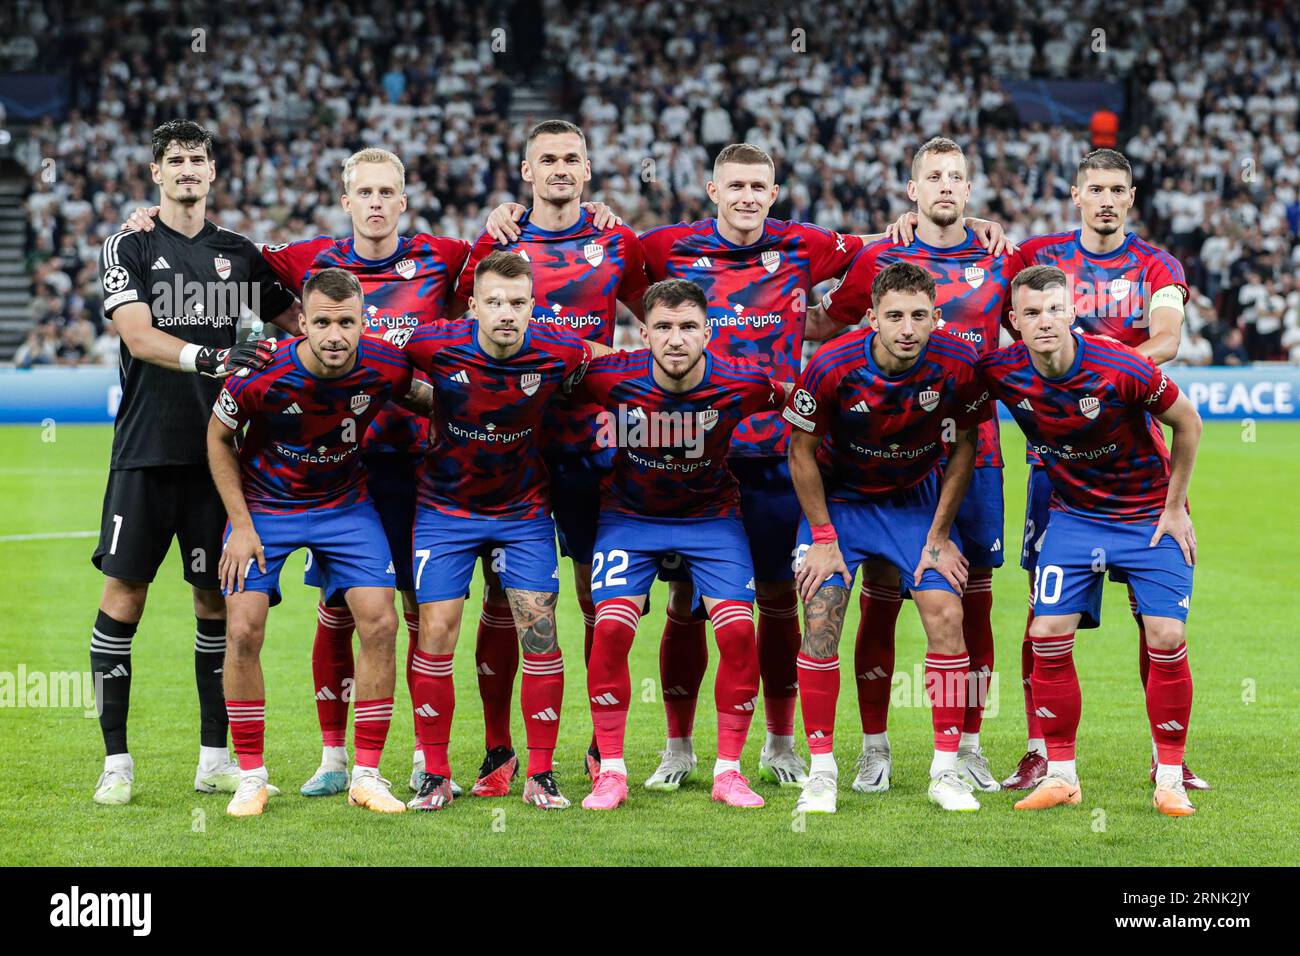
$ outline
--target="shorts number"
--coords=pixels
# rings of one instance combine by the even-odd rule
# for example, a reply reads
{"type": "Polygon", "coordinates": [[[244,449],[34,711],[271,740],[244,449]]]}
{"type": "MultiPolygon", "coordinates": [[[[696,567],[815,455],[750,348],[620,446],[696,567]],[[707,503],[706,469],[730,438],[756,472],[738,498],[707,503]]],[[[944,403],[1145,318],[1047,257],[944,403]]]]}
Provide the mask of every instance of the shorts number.
{"type": "Polygon", "coordinates": [[[1063,581],[1063,569],[1058,566],[1049,565],[1047,566],[1036,566],[1034,587],[1035,595],[1035,600],[1045,604],[1055,604],[1060,600],[1063,581]]]}
{"type": "Polygon", "coordinates": [[[115,555],[123,520],[122,516],[114,513],[113,517],[114,529],[108,553],[111,555],[115,555]]]}
{"type": "Polygon", "coordinates": [[[627,570],[629,563],[629,554],[623,550],[613,550],[608,553],[608,563],[606,559],[606,554],[598,552],[593,555],[592,576],[592,590],[597,590],[604,586],[618,586],[625,585],[628,581],[621,574],[627,570]],[[604,569],[604,580],[602,584],[601,580],[602,568],[604,569]]]}
{"type": "Polygon", "coordinates": [[[1027,518],[1025,524],[1024,546],[1026,550],[1034,538],[1035,524],[1033,520],[1027,518]]]}
{"type": "Polygon", "coordinates": [[[415,577],[415,585],[417,589],[420,587],[422,573],[426,563],[431,554],[431,549],[416,549],[415,554],[419,561],[415,577]]]}

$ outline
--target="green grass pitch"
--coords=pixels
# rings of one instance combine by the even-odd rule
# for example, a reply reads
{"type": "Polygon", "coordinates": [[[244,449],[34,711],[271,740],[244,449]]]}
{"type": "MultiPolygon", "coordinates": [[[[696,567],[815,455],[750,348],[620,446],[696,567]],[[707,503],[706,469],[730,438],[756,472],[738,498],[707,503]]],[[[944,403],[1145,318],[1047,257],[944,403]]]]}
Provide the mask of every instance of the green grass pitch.
{"type": "MultiPolygon", "coordinates": [[[[155,584],[136,641],[130,741],[137,768],[135,801],[128,808],[98,807],[89,800],[103,760],[98,726],[80,707],[0,707],[0,864],[97,865],[491,864],[752,865],[756,864],[1111,865],[1296,864],[1300,818],[1292,791],[1300,678],[1296,647],[1299,424],[1209,423],[1191,493],[1200,551],[1189,639],[1196,692],[1188,759],[1216,788],[1193,796],[1201,812],[1186,820],[1163,819],[1150,806],[1149,737],[1137,672],[1135,632],[1121,587],[1108,585],[1103,628],[1082,634],[1077,653],[1085,697],[1079,749],[1083,805],[1040,814],[1013,813],[1011,794],[983,795],[979,814],[944,814],[925,800],[931,725],[910,678],[923,653],[922,631],[910,606],[900,616],[895,703],[890,724],[896,765],[893,792],[869,798],[850,792],[844,778],[838,816],[794,818],[796,792],[759,784],[768,806],[746,813],[711,804],[707,781],[714,743],[710,672],[700,704],[701,779],[674,795],[650,794],[638,785],[655,765],[664,725],[657,683],[657,647],[664,598],[642,624],[631,663],[634,693],[627,754],[634,784],[628,806],[611,814],[584,812],[575,805],[588,788],[579,766],[589,731],[579,613],[566,580],[558,614],[569,667],[556,774],[575,807],[547,815],[511,798],[460,801],[447,812],[383,817],[346,806],[345,798],[306,799],[295,792],[317,765],[319,753],[309,662],[315,595],[293,585],[303,558],[289,562],[285,603],[271,612],[264,658],[268,692],[267,764],[284,792],[260,819],[232,820],[223,814],[226,797],[192,792],[198,728],[192,666],[193,613],[174,550],[155,584]]],[[[109,427],[64,427],[54,434],[35,427],[0,428],[0,673],[70,672],[88,668],[88,635],[102,583],[89,561],[95,540],[82,537],[13,540],[13,536],[97,529],[111,435],[109,427]]],[[[1019,432],[1005,427],[1008,562],[994,581],[998,679],[983,740],[996,773],[1008,773],[1023,750],[1025,729],[1018,672],[1027,583],[1017,563],[1025,481],[1019,432]]],[[[457,778],[468,785],[481,756],[482,724],[473,671],[474,612],[468,614],[456,667],[459,696],[452,755],[457,778]]],[[[838,749],[842,775],[849,775],[860,744],[851,668],[856,599],[846,624],[838,749]]],[[[403,680],[383,769],[404,795],[413,734],[403,680]]],[[[743,761],[755,775],[763,721],[758,714],[743,761]]],[[[522,718],[515,716],[516,743],[522,747],[522,718]]]]}

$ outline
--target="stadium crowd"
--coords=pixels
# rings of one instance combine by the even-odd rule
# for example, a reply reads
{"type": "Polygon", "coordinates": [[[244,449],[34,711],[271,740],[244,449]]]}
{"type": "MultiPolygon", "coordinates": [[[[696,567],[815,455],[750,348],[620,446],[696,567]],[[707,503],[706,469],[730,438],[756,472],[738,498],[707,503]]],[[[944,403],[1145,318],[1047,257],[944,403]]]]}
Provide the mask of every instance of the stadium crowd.
{"type": "Polygon", "coordinates": [[[26,255],[32,282],[32,332],[15,357],[17,364],[113,362],[117,339],[103,326],[94,266],[100,245],[136,207],[150,203],[148,130],[172,117],[191,117],[218,133],[218,180],[210,209],[219,224],[271,243],[350,229],[337,199],[340,162],[363,144],[393,147],[407,162],[408,230],[474,239],[493,205],[518,197],[518,158],[531,116],[510,117],[511,102],[522,85],[541,92],[586,130],[594,176],[589,195],[610,205],[636,229],[712,214],[704,188],[710,159],[729,141],[750,140],[772,153],[783,192],[772,214],[854,232],[879,232],[906,207],[907,160],[920,142],[939,133],[963,142],[973,163],[972,212],[1005,223],[1013,239],[1074,228],[1078,216],[1068,196],[1074,165],[1090,144],[1086,129],[1020,123],[999,78],[1113,79],[1126,87],[1127,107],[1118,145],[1133,162],[1138,201],[1128,226],[1177,254],[1193,291],[1179,363],[1228,364],[1279,359],[1300,363],[1300,10],[1285,3],[1170,0],[1143,8],[1086,0],[1070,8],[1032,8],[994,0],[950,17],[931,2],[806,2],[754,17],[755,5],[721,0],[659,0],[633,5],[598,0],[517,2],[290,0],[273,5],[235,0],[196,18],[176,0],[137,0],[122,4],[26,0],[5,12],[15,40],[0,50],[7,67],[70,71],[72,109],[62,123],[48,117],[29,130],[22,158],[32,173],[26,255]]]}

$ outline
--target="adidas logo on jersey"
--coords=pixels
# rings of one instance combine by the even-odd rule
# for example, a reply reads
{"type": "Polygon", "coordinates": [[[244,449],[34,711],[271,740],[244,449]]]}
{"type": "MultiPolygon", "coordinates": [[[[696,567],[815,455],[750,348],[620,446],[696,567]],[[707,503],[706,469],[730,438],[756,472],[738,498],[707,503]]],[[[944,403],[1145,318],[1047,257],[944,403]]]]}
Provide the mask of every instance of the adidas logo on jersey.
{"type": "Polygon", "coordinates": [[[429,718],[440,716],[440,715],[430,704],[426,703],[415,709],[415,714],[422,717],[429,718]]]}
{"type": "Polygon", "coordinates": [[[395,575],[395,571],[394,562],[390,560],[385,573],[395,575]]]}
{"type": "Polygon", "coordinates": [[[1167,732],[1177,732],[1185,729],[1183,725],[1175,720],[1171,720],[1157,724],[1157,728],[1167,732]]]}
{"type": "Polygon", "coordinates": [[[322,686],[315,695],[317,700],[327,701],[338,700],[337,695],[327,686],[322,686]]]}
{"type": "Polygon", "coordinates": [[[171,268],[169,264],[164,257],[160,256],[152,263],[151,269],[167,269],[171,268]]]}
{"type": "Polygon", "coordinates": [[[102,674],[104,680],[118,677],[129,676],[129,673],[123,664],[119,663],[110,671],[102,674]]]}
{"type": "Polygon", "coordinates": [[[851,407],[851,411],[866,414],[870,412],[869,407],[865,400],[862,400],[851,407]]]}
{"type": "Polygon", "coordinates": [[[1002,544],[1000,538],[994,540],[995,541],[991,547],[990,551],[1002,551],[1002,544]]]}
{"type": "Polygon", "coordinates": [[[1057,715],[1052,712],[1045,706],[1039,706],[1035,711],[1035,715],[1040,718],[1050,718],[1055,719],[1057,715]]]}
{"type": "Polygon", "coordinates": [[[884,678],[888,678],[889,675],[885,672],[881,666],[877,665],[869,671],[857,675],[859,679],[869,680],[874,680],[884,678]]]}
{"type": "Polygon", "coordinates": [[[469,384],[469,377],[467,372],[463,368],[450,376],[449,375],[449,380],[460,384],[469,384]]]}
{"type": "Polygon", "coordinates": [[[531,715],[531,718],[541,721],[549,722],[558,720],[558,715],[551,707],[547,707],[542,711],[531,715]]]}
{"type": "Polygon", "coordinates": [[[297,402],[291,403],[291,405],[284,409],[284,414],[302,414],[302,410],[300,406],[297,402]]]}
{"type": "Polygon", "coordinates": [[[1016,407],[1028,411],[1034,411],[1033,407],[1028,398],[1024,398],[1021,402],[1017,403],[1016,407]]]}
{"type": "Polygon", "coordinates": [[[594,696],[590,698],[592,702],[598,704],[606,706],[616,706],[621,702],[611,693],[608,692],[603,694],[594,696]]]}
{"type": "Polygon", "coordinates": [[[706,256],[699,258],[692,263],[692,267],[700,269],[712,269],[713,265],[711,259],[706,256]]]}
{"type": "Polygon", "coordinates": [[[1178,602],[1178,606],[1186,610],[1190,610],[1190,595],[1187,595],[1178,602]]]}

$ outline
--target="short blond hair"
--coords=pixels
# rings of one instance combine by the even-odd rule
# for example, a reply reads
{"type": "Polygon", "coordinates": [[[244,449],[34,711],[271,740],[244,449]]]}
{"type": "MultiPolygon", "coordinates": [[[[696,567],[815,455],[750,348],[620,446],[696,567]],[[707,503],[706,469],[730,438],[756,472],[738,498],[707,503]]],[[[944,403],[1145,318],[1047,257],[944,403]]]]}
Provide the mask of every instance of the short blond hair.
{"type": "Polygon", "coordinates": [[[404,192],[405,184],[405,166],[397,155],[383,148],[372,147],[363,149],[352,154],[344,163],[342,169],[342,180],[344,192],[348,192],[355,178],[357,166],[364,163],[390,163],[396,170],[399,177],[399,189],[404,192]]]}
{"type": "Polygon", "coordinates": [[[962,158],[963,164],[969,171],[969,166],[962,148],[954,141],[945,137],[937,136],[930,139],[920,146],[914,155],[911,167],[911,175],[913,180],[918,179],[921,164],[925,156],[929,154],[957,154],[962,158]]]}

